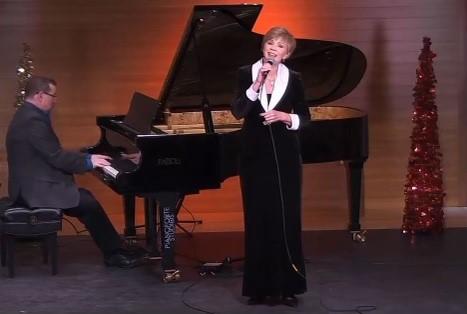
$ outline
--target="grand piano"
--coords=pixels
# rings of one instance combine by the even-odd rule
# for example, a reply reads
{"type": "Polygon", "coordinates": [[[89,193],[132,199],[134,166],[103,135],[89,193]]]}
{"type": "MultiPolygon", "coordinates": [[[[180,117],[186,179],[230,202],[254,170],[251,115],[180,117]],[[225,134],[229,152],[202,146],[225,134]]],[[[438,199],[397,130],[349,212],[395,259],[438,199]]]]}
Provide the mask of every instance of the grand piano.
{"type": "MultiPolygon", "coordinates": [[[[236,85],[237,69],[243,65],[253,63],[261,57],[261,34],[254,33],[252,29],[263,5],[198,5],[194,8],[158,100],[135,92],[128,115],[97,117],[97,124],[101,131],[101,141],[88,152],[107,154],[114,158],[111,166],[94,172],[99,179],[123,197],[125,220],[125,236],[135,235],[135,197],[145,198],[146,232],[148,245],[155,252],[160,245],[162,252],[163,281],[170,281],[179,279],[179,271],[174,260],[175,232],[178,211],[185,195],[197,193],[203,189],[218,189],[226,178],[238,175],[239,133],[241,122],[234,119],[229,110],[236,85]],[[156,215],[159,208],[160,235],[161,241],[157,244],[156,215]]],[[[342,43],[298,38],[296,52],[285,62],[288,67],[301,73],[313,122],[299,131],[303,163],[314,163],[342,161],[346,168],[350,210],[349,229],[353,235],[360,233],[361,184],[363,166],[368,156],[368,128],[367,115],[356,108],[323,106],[348,94],[357,86],[366,69],[366,59],[363,53],[355,47],[342,43]]]]}

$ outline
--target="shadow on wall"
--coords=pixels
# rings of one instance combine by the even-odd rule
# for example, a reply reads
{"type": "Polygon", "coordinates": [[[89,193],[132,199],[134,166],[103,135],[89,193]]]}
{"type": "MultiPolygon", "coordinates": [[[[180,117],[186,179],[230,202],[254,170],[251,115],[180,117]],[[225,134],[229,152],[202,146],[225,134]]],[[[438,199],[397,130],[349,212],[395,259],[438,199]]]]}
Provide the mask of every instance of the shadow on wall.
{"type": "Polygon", "coordinates": [[[386,39],[384,33],[384,24],[379,20],[374,27],[372,54],[371,66],[368,73],[369,81],[368,87],[369,111],[370,117],[373,122],[378,124],[387,118],[390,113],[390,102],[389,104],[390,86],[388,77],[389,75],[386,53],[386,39]]]}
{"type": "MultiPolygon", "coordinates": [[[[459,205],[463,206],[467,206],[467,189],[464,187],[467,187],[467,137],[463,135],[467,134],[467,126],[465,122],[467,119],[467,71],[465,70],[467,63],[467,22],[464,20],[464,56],[463,54],[464,65],[462,68],[464,69],[463,76],[463,87],[461,90],[460,97],[461,101],[459,103],[460,106],[459,111],[459,120],[458,125],[460,126],[459,133],[460,149],[459,168],[461,175],[460,182],[460,186],[465,188],[459,189],[459,205]]],[[[467,4],[464,8],[464,10],[467,17],[467,4]]]]}

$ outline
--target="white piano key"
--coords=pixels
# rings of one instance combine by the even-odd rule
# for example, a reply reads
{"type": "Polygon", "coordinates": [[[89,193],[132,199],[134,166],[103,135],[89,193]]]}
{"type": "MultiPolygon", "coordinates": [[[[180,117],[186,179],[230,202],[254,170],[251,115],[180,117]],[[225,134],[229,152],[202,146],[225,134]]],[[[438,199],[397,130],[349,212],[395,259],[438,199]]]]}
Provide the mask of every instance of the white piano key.
{"type": "Polygon", "coordinates": [[[111,166],[104,166],[103,168],[102,166],[103,171],[107,174],[113,177],[113,178],[117,178],[116,177],[119,173],[119,171],[111,166]]]}

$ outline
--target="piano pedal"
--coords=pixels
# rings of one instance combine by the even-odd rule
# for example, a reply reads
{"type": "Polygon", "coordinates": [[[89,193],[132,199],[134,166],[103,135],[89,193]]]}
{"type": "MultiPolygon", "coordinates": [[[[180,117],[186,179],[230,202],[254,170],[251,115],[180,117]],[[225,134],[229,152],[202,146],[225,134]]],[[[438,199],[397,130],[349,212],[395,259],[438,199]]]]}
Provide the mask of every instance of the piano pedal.
{"type": "Polygon", "coordinates": [[[147,254],[146,258],[147,260],[152,261],[157,260],[161,260],[162,258],[162,256],[160,252],[158,251],[151,251],[147,254]]]}
{"type": "Polygon", "coordinates": [[[363,230],[361,231],[350,231],[352,236],[352,240],[356,242],[362,243],[366,242],[366,236],[367,230],[363,230]]]}
{"type": "Polygon", "coordinates": [[[168,270],[164,270],[163,277],[163,282],[166,283],[176,282],[180,280],[181,278],[181,274],[180,270],[176,269],[170,269],[168,270]]]}
{"type": "Polygon", "coordinates": [[[139,240],[137,236],[125,236],[124,239],[128,246],[130,246],[137,245],[139,240]]]}

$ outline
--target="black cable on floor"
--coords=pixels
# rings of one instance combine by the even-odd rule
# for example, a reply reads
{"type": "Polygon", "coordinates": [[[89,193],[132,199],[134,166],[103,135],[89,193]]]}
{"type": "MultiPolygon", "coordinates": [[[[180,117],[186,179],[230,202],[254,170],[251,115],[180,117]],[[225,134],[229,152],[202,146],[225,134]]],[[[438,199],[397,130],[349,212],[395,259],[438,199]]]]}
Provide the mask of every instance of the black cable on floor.
{"type": "Polygon", "coordinates": [[[321,299],[320,300],[320,304],[324,309],[330,313],[353,313],[362,314],[368,312],[374,311],[378,308],[377,307],[372,305],[361,305],[356,307],[352,309],[334,309],[330,308],[323,303],[321,299]]]}
{"type": "Polygon", "coordinates": [[[230,272],[225,270],[215,274],[216,275],[207,275],[203,276],[198,280],[193,282],[193,283],[183,289],[182,294],[182,303],[189,308],[194,310],[197,311],[208,314],[215,314],[215,312],[211,312],[194,306],[190,304],[185,300],[185,296],[189,290],[199,284],[204,280],[209,279],[207,278],[214,279],[212,278],[233,279],[241,277],[242,277],[242,273],[234,273],[231,268],[230,272]]]}
{"type": "Polygon", "coordinates": [[[203,281],[205,277],[202,277],[202,278],[194,282],[185,288],[184,289],[182,292],[182,303],[187,307],[193,310],[204,313],[209,314],[214,314],[216,313],[208,311],[197,307],[190,304],[185,300],[185,296],[188,291],[195,286],[203,281]]]}

